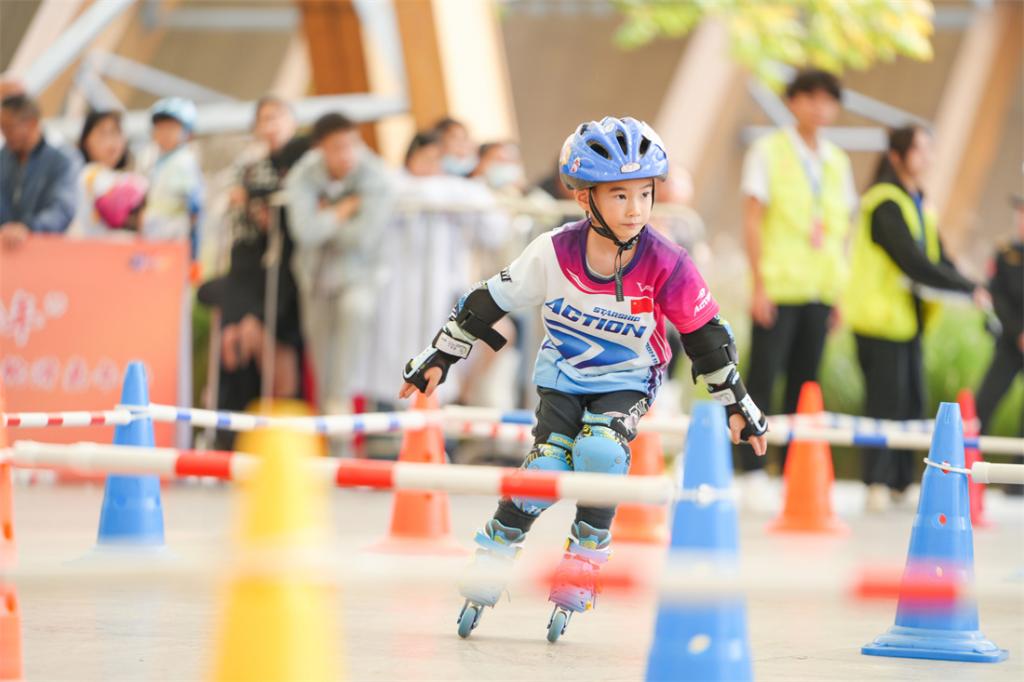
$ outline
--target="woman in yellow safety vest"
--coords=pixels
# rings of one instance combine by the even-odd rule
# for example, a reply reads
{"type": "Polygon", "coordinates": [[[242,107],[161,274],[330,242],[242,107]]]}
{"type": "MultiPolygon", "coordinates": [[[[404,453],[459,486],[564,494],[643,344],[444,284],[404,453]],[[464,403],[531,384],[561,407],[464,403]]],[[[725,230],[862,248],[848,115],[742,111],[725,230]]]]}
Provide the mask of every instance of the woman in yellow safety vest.
{"type": "MultiPolygon", "coordinates": [[[[931,137],[927,130],[916,125],[893,130],[873,183],[861,200],[859,221],[854,238],[851,274],[844,313],[856,336],[858,356],[865,380],[866,394],[865,414],[870,417],[901,420],[922,418],[925,405],[923,361],[920,338],[936,304],[921,297],[926,288],[970,294],[978,305],[986,305],[987,292],[962,275],[944,255],[934,214],[924,201],[921,184],[931,162],[931,137]]],[[[914,460],[911,452],[868,449],[863,452],[863,481],[868,487],[867,508],[872,511],[884,510],[891,501],[898,501],[912,482],[914,460]]]]}

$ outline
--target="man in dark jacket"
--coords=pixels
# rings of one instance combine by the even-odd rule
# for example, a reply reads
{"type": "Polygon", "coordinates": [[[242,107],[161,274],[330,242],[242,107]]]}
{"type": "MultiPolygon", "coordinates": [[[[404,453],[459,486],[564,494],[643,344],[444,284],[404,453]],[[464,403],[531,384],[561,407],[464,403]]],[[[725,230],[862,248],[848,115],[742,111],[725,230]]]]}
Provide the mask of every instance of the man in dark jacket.
{"type": "Polygon", "coordinates": [[[996,339],[992,362],[977,394],[977,410],[983,432],[987,431],[997,407],[1016,377],[1024,368],[1024,195],[1016,195],[1012,200],[1015,210],[1018,228],[1018,238],[1000,249],[996,256],[990,283],[990,289],[996,314],[1003,328],[996,339]]]}
{"type": "Polygon", "coordinates": [[[69,157],[45,141],[42,132],[39,109],[35,102],[23,94],[16,94],[4,98],[0,104],[0,129],[6,142],[0,152],[0,243],[6,247],[15,247],[24,241],[30,233],[61,233],[66,230],[75,213],[76,205],[75,165],[69,157]]]}

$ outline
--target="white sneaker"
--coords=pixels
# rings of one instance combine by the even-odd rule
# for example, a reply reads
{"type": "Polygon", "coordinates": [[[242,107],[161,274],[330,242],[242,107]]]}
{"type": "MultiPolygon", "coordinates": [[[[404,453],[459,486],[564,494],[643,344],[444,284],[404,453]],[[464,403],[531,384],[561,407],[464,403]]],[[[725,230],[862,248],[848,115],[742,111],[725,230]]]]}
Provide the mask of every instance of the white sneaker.
{"type": "Polygon", "coordinates": [[[743,509],[756,514],[772,514],[779,508],[779,497],[774,485],[764,470],[755,470],[742,475],[739,480],[743,509]]]}
{"type": "Polygon", "coordinates": [[[890,494],[890,490],[885,484],[870,484],[867,491],[865,508],[868,513],[879,513],[888,510],[891,504],[892,499],[890,494]]]}

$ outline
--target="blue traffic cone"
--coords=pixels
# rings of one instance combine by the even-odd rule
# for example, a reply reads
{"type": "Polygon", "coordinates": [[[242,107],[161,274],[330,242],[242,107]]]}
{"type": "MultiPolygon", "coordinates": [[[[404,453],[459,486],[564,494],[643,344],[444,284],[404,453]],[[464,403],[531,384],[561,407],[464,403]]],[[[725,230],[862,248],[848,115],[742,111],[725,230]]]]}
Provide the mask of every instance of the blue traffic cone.
{"type": "MultiPolygon", "coordinates": [[[[706,402],[695,405],[686,441],[684,469],[682,481],[684,494],[709,494],[709,500],[678,499],[674,507],[669,556],[686,559],[688,554],[698,553],[714,563],[718,572],[735,571],[738,553],[737,511],[735,503],[728,493],[732,485],[731,450],[728,440],[724,407],[715,403],[706,402]],[[725,496],[713,497],[720,490],[725,496]]],[[[731,597],[685,602],[676,600],[670,595],[662,600],[657,615],[654,638],[648,659],[646,677],[647,681],[718,680],[749,680],[753,677],[747,633],[745,604],[743,598],[731,597]]]]}
{"type": "MultiPolygon", "coordinates": [[[[928,585],[953,588],[951,599],[926,601],[901,595],[898,604],[895,625],[861,650],[866,655],[977,662],[997,662],[1006,659],[1008,652],[999,648],[980,633],[977,606],[973,598],[958,595],[973,585],[973,542],[967,474],[927,466],[924,473],[918,510],[912,531],[907,563],[903,578],[910,594],[913,586],[928,585]]],[[[957,403],[941,403],[935,423],[935,429],[928,457],[931,462],[963,469],[965,460],[962,423],[957,403]]]]}
{"type": "MultiPolygon", "coordinates": [[[[159,478],[154,475],[135,476],[109,475],[106,480],[104,498],[101,510],[97,542],[98,546],[164,546],[164,527],[159,478]]],[[[121,399],[122,405],[149,405],[147,382],[143,365],[139,362],[132,362],[128,366],[123,385],[121,399]]],[[[151,417],[144,417],[116,427],[113,444],[152,447],[155,443],[151,417]]]]}

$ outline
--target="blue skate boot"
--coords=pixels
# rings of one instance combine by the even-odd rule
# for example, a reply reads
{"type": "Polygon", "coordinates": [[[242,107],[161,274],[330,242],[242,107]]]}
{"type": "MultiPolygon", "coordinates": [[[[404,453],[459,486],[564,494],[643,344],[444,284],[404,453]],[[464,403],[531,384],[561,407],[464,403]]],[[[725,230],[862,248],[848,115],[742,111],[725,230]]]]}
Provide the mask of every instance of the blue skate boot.
{"type": "Polygon", "coordinates": [[[493,607],[504,591],[510,577],[513,562],[518,555],[525,535],[522,530],[506,526],[495,519],[490,519],[483,530],[476,533],[475,542],[479,545],[473,562],[464,575],[459,587],[460,594],[466,599],[458,620],[458,635],[463,638],[468,637],[479,621],[484,607],[493,607]]]}
{"type": "Polygon", "coordinates": [[[609,559],[611,535],[609,530],[596,529],[583,521],[572,524],[572,533],[566,544],[566,551],[555,573],[549,599],[556,605],[549,620],[547,639],[553,644],[563,634],[573,613],[585,611],[594,608],[597,594],[600,590],[598,579],[600,567],[609,559]]]}

